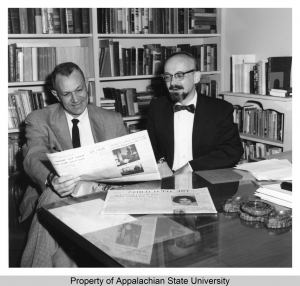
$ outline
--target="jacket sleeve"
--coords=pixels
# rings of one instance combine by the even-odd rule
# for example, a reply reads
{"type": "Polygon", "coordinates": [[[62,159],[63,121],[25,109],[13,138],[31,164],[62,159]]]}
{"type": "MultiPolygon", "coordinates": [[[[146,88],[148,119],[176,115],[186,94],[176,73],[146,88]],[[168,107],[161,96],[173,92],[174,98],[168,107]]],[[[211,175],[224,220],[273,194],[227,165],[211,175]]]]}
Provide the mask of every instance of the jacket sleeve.
{"type": "Polygon", "coordinates": [[[54,171],[45,153],[50,153],[50,146],[48,142],[48,134],[45,133],[39,125],[39,121],[36,117],[34,113],[30,113],[27,117],[25,121],[26,126],[25,130],[25,134],[27,141],[22,148],[24,159],[23,163],[24,169],[27,174],[43,191],[46,187],[45,182],[50,171],[54,171]]]}
{"type": "Polygon", "coordinates": [[[209,151],[206,155],[200,156],[190,161],[189,162],[193,170],[194,171],[233,167],[237,164],[241,157],[243,153],[243,149],[237,126],[233,121],[233,109],[232,105],[226,105],[223,109],[219,117],[215,127],[216,129],[216,136],[213,149],[209,151]]]}

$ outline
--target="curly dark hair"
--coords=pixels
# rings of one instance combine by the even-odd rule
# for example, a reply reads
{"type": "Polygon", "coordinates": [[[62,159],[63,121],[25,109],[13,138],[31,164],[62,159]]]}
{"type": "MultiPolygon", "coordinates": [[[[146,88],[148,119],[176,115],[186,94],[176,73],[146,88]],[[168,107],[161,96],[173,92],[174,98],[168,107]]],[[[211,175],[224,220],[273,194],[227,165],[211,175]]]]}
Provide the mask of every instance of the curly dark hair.
{"type": "Polygon", "coordinates": [[[179,200],[184,198],[188,199],[192,202],[196,202],[196,199],[194,197],[190,196],[177,196],[173,198],[173,202],[179,203],[179,200]]]}

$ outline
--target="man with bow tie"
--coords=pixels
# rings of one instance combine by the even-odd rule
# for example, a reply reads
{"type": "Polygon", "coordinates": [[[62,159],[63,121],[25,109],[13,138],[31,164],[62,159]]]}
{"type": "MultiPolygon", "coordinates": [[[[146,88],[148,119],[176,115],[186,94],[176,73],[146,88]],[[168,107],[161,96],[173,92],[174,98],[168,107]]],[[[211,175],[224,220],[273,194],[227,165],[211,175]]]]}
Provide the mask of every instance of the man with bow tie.
{"type": "Polygon", "coordinates": [[[194,171],[214,169],[227,168],[235,166],[238,162],[243,153],[243,149],[236,124],[233,121],[233,106],[228,102],[218,99],[205,96],[201,94],[197,94],[195,86],[200,80],[201,73],[198,70],[197,60],[191,54],[183,52],[173,53],[165,64],[163,77],[169,91],[169,96],[163,96],[152,101],[149,107],[147,121],[147,128],[155,156],[157,160],[160,172],[165,176],[175,175],[194,171]]]}

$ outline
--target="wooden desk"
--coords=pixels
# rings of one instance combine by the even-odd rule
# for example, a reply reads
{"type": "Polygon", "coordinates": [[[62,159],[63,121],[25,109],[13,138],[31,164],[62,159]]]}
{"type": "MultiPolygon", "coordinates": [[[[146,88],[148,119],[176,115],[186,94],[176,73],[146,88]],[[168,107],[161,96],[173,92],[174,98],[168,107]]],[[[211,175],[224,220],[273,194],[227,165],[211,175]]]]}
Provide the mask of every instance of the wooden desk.
{"type": "Polygon", "coordinates": [[[79,198],[68,198],[56,203],[43,207],[39,212],[41,218],[54,226],[61,232],[95,258],[96,267],[99,260],[100,265],[112,267],[122,266],[127,267],[292,267],[292,231],[291,227],[280,229],[268,229],[261,223],[251,223],[241,220],[237,214],[223,213],[222,206],[225,201],[236,194],[253,196],[255,188],[247,176],[234,182],[218,183],[213,184],[203,178],[199,174],[207,178],[202,172],[166,178],[161,181],[142,183],[125,187],[127,189],[151,189],[155,188],[172,189],[180,187],[197,188],[208,187],[210,193],[217,210],[219,214],[167,215],[160,215],[134,216],[136,221],[102,230],[95,230],[80,234],[68,226],[68,219],[59,219],[53,214],[53,210],[63,210],[72,218],[72,214],[81,221],[90,222],[95,219],[95,215],[89,214],[79,217],[79,207],[84,203],[95,203],[100,199],[105,200],[105,192],[79,198]],[[125,234],[131,230],[137,228],[137,222],[142,225],[147,220],[156,222],[154,232],[146,235],[153,235],[154,239],[152,243],[144,247],[144,256],[150,258],[148,263],[134,262],[135,250],[140,248],[140,243],[126,242],[120,240],[122,230],[125,234]],[[121,246],[125,244],[129,247],[124,247],[125,253],[112,247],[113,245],[121,246]]]}

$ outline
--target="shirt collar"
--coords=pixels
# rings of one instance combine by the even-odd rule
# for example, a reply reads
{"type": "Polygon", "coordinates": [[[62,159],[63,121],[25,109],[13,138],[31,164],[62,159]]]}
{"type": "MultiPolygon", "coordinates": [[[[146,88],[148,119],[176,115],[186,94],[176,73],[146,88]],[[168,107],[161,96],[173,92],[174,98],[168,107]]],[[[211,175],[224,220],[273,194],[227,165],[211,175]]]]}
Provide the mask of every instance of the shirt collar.
{"type": "MultiPolygon", "coordinates": [[[[77,119],[81,122],[83,123],[83,122],[87,120],[88,116],[88,109],[86,106],[86,108],[82,114],[78,117],[75,119],[77,119]]],[[[74,117],[65,111],[66,116],[68,121],[70,121],[71,122],[74,117]]]]}

